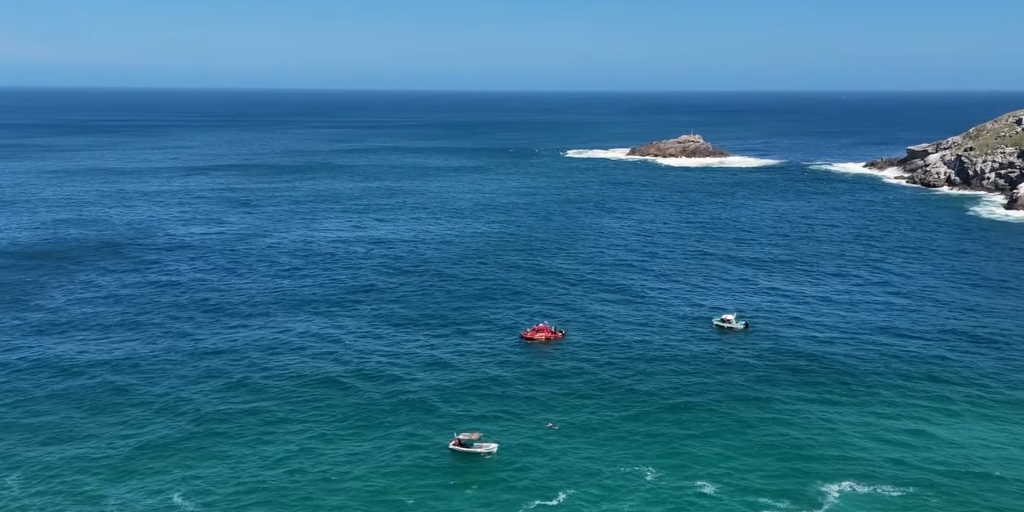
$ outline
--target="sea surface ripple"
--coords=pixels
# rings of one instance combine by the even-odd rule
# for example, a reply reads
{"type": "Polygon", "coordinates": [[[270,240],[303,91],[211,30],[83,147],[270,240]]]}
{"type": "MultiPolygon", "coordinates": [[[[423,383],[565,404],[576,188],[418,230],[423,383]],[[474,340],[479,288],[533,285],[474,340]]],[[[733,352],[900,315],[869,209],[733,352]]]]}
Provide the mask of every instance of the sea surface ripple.
{"type": "Polygon", "coordinates": [[[1019,285],[1024,225],[969,214],[978,198],[894,186],[871,176],[832,172],[828,166],[899,153],[906,145],[943,138],[1024,103],[1022,95],[693,94],[601,95],[211,91],[3,90],[0,104],[0,511],[371,511],[528,510],[589,511],[1012,511],[1024,508],[1024,346],[1019,285]],[[758,165],[678,167],[590,153],[688,133],[690,129],[758,165]],[[502,446],[492,458],[446,451],[451,432],[480,429],[502,446]],[[517,330],[543,319],[569,330],[565,342],[539,347],[518,342],[517,330]],[[752,323],[749,333],[715,332],[710,317],[735,310],[752,323]]]}

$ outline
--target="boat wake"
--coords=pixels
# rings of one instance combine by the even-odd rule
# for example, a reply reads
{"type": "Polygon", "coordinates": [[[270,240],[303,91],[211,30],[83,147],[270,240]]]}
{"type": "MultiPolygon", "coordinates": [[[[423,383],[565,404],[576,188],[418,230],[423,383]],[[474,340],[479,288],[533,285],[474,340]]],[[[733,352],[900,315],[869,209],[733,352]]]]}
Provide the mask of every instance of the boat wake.
{"type": "MultiPolygon", "coordinates": [[[[969,214],[993,220],[1024,223],[1024,211],[1007,210],[1003,208],[1007,198],[1000,194],[982,191],[962,190],[948,188],[926,189],[934,192],[948,194],[978,196],[979,200],[967,210],[969,214]]],[[[897,168],[892,168],[884,170],[874,170],[863,167],[864,163],[832,163],[828,164],[813,164],[809,166],[814,169],[851,174],[861,174],[877,176],[890,183],[919,188],[925,188],[917,185],[908,183],[898,177],[906,174],[897,168]]]]}
{"type": "Polygon", "coordinates": [[[631,156],[627,155],[629,148],[615,148],[613,149],[574,149],[563,152],[564,156],[571,158],[588,158],[633,161],[648,161],[671,167],[711,167],[734,168],[749,168],[776,165],[783,161],[742,156],[695,158],[666,158],[631,156]]]}
{"type": "Polygon", "coordinates": [[[538,506],[555,506],[560,504],[566,500],[571,495],[576,492],[572,490],[560,491],[555,498],[551,500],[545,501],[536,500],[523,506],[520,510],[520,512],[533,509],[538,506]]]}

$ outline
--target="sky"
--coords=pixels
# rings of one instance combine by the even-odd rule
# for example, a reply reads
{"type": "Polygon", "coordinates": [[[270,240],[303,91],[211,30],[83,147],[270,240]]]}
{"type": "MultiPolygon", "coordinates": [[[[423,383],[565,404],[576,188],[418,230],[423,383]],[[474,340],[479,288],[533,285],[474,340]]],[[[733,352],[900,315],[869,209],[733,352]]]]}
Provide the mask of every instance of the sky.
{"type": "Polygon", "coordinates": [[[0,86],[219,87],[443,90],[643,91],[808,90],[1024,90],[1024,0],[405,0],[0,0],[0,86]]]}

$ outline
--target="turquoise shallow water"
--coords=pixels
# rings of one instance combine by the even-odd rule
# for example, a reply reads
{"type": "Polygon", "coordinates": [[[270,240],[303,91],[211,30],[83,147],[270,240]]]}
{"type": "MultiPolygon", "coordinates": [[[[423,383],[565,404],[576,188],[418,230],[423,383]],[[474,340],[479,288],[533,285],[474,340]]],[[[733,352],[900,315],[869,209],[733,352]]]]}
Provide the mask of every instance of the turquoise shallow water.
{"type": "Polygon", "coordinates": [[[971,214],[983,199],[895,186],[875,177],[832,172],[823,164],[861,161],[949,135],[1024,103],[1022,95],[548,95],[153,91],[2,91],[0,103],[0,510],[39,511],[553,510],[558,511],[1013,511],[1024,504],[1024,329],[1019,288],[1024,225],[971,214]],[[691,130],[749,159],[740,167],[676,167],[610,158],[570,158],[571,151],[618,148],[691,130]],[[450,453],[445,446],[453,430],[481,429],[502,447],[490,458],[450,453]],[[564,343],[527,346],[515,338],[520,328],[544,319],[569,329],[564,343]],[[713,331],[710,317],[734,309],[754,325],[748,333],[713,331]]]}

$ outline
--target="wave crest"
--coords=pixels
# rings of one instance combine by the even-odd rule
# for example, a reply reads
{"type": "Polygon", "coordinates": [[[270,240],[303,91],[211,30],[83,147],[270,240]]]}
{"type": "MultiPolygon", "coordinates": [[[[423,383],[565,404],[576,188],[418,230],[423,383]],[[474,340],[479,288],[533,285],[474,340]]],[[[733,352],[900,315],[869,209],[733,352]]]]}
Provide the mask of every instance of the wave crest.
{"type": "Polygon", "coordinates": [[[917,187],[917,185],[907,183],[905,180],[897,178],[907,175],[900,169],[895,167],[882,170],[864,168],[865,162],[845,162],[843,163],[830,163],[812,164],[810,167],[814,169],[849,174],[857,174],[878,176],[890,183],[917,187]]]}
{"type": "Polygon", "coordinates": [[[1003,208],[1006,198],[1000,194],[983,191],[952,189],[953,188],[925,188],[896,178],[906,175],[899,168],[893,168],[882,170],[876,170],[865,168],[863,163],[845,163],[813,164],[809,166],[814,169],[851,174],[861,174],[874,175],[883,178],[886,182],[918,188],[924,188],[929,191],[946,194],[980,196],[979,202],[968,209],[969,214],[993,220],[1012,222],[1024,222],[1024,211],[1007,210],[1003,208]]]}
{"type": "Polygon", "coordinates": [[[172,495],[172,502],[176,505],[182,510],[188,512],[193,512],[196,508],[195,504],[191,501],[183,497],[182,493],[179,492],[172,495]]]}
{"type": "Polygon", "coordinates": [[[632,156],[628,155],[629,148],[614,148],[612,149],[572,149],[564,152],[563,155],[570,158],[590,158],[631,161],[651,161],[662,165],[674,167],[706,167],[745,168],[760,167],[776,165],[783,161],[742,156],[698,158],[665,158],[632,156]]]}
{"type": "Polygon", "coordinates": [[[759,498],[757,501],[762,504],[767,505],[771,507],[776,510],[789,508],[791,503],[789,501],[785,500],[778,501],[767,498],[759,498]]]}
{"type": "Polygon", "coordinates": [[[646,481],[653,481],[657,479],[660,475],[653,467],[645,466],[637,466],[639,467],[625,468],[620,468],[620,471],[625,472],[638,472],[643,473],[646,481]]]}
{"type": "Polygon", "coordinates": [[[842,481],[844,482],[825,484],[819,488],[826,494],[821,508],[813,512],[825,512],[837,504],[841,495],[846,493],[863,494],[879,494],[889,496],[900,496],[905,494],[914,492],[914,488],[901,488],[888,485],[883,485],[871,486],[849,481],[842,481]]]}
{"type": "Polygon", "coordinates": [[[565,491],[560,491],[554,499],[546,501],[536,500],[523,506],[520,511],[531,510],[540,505],[549,506],[555,506],[560,504],[566,500],[571,495],[576,492],[572,490],[565,491]]]}
{"type": "Polygon", "coordinates": [[[692,484],[697,487],[699,492],[710,495],[716,495],[718,490],[718,486],[708,482],[704,481],[697,481],[692,484]]]}
{"type": "Polygon", "coordinates": [[[1020,210],[1008,210],[1003,207],[1006,201],[1006,198],[998,194],[985,193],[981,198],[977,204],[969,208],[969,214],[993,220],[1021,223],[1024,223],[1024,211],[1020,210]]]}

